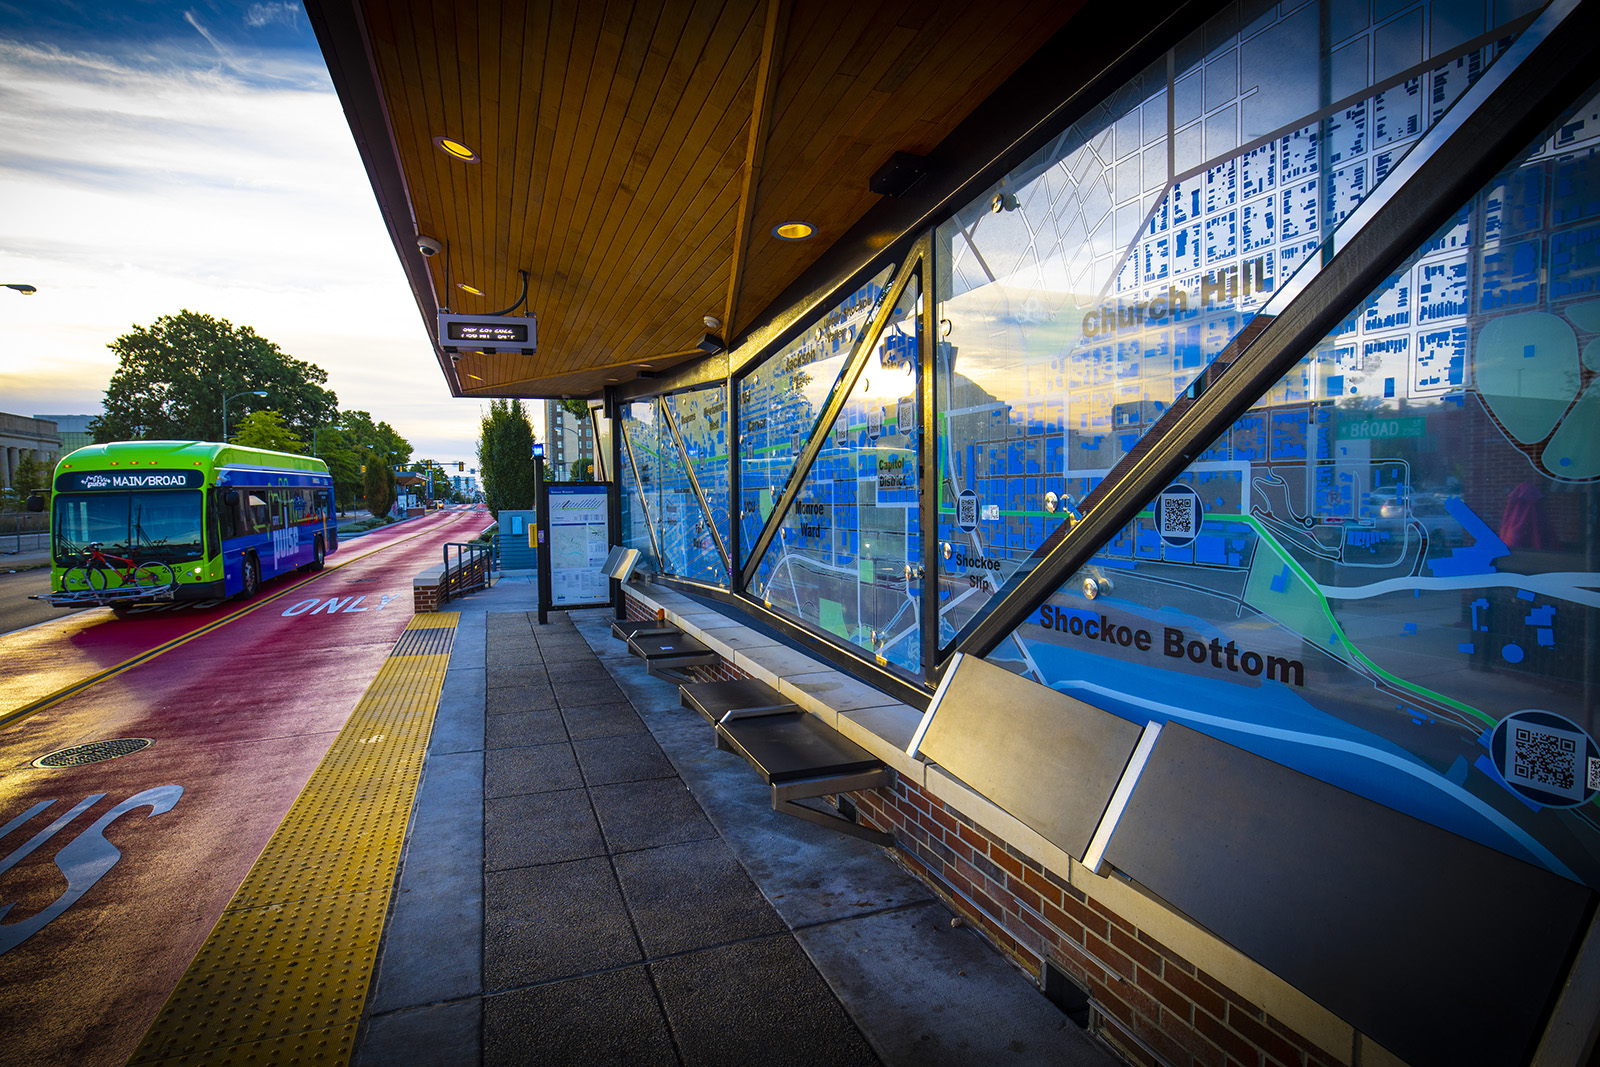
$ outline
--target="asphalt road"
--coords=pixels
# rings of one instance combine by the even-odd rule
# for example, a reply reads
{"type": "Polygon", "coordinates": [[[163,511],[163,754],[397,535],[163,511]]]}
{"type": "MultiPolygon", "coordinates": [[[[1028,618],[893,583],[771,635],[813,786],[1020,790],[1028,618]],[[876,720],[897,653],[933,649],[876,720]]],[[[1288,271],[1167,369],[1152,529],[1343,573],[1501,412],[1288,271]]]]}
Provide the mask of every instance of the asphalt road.
{"type": "Polygon", "coordinates": [[[50,592],[50,568],[44,567],[8,573],[0,561],[0,634],[9,633],[38,623],[66,617],[75,613],[71,610],[52,607],[45,601],[28,600],[29,595],[50,592]]]}

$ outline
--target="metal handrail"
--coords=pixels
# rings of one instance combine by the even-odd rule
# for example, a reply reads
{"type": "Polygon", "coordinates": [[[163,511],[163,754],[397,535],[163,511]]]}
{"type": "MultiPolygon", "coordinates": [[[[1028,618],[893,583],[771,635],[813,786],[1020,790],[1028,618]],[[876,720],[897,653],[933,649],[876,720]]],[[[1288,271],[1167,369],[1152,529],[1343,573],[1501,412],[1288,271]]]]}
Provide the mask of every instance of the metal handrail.
{"type": "Polygon", "coordinates": [[[439,603],[442,604],[452,598],[462,596],[473,591],[489,587],[493,552],[493,546],[479,542],[466,543],[448,543],[443,546],[444,570],[439,590],[439,603]]]}

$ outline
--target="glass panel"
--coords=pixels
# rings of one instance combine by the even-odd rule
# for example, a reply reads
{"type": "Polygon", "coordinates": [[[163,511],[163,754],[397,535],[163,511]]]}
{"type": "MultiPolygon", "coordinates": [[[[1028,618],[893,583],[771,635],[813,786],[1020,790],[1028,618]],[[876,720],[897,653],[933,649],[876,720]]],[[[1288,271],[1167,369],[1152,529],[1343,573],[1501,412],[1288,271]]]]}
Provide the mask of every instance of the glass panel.
{"type": "Polygon", "coordinates": [[[798,457],[860,334],[865,330],[893,271],[891,266],[838,304],[811,327],[780,349],[739,382],[741,552],[747,560],[764,525],[785,489],[798,457]]]}
{"type": "Polygon", "coordinates": [[[1133,721],[1176,721],[1562,874],[1599,887],[1600,659],[1600,333],[1600,98],[1590,98],[1515,165],[1492,181],[1127,528],[990,658],[1133,721]]]}
{"type": "Polygon", "coordinates": [[[841,637],[910,672],[921,671],[920,619],[922,543],[917,505],[919,500],[917,414],[920,286],[914,277],[905,289],[820,452],[778,534],[762,559],[750,589],[773,607],[841,637]]]}
{"type": "Polygon", "coordinates": [[[64,565],[97,541],[106,554],[134,560],[185,560],[202,556],[201,493],[190,489],[131,493],[113,492],[56,495],[53,506],[55,523],[55,558],[64,565]]]}
{"type": "Polygon", "coordinates": [[[693,577],[693,559],[699,557],[699,551],[694,544],[694,525],[702,513],[690,484],[690,476],[683,467],[683,457],[662,412],[656,413],[656,486],[661,494],[661,509],[650,513],[656,521],[656,546],[661,552],[661,573],[693,577]]]}
{"type": "Polygon", "coordinates": [[[728,513],[730,473],[727,428],[726,386],[678,394],[669,398],[689,465],[689,472],[703,495],[710,512],[708,517],[697,499],[692,502],[696,519],[689,533],[690,576],[727,587],[729,581],[727,568],[719,543],[726,547],[729,530],[728,513]]]}
{"type": "Polygon", "coordinates": [[[650,525],[653,515],[659,514],[659,499],[657,481],[655,403],[653,399],[626,404],[622,406],[623,453],[622,490],[623,496],[622,535],[624,547],[637,549],[653,568],[660,570],[661,565],[656,556],[650,525]]]}
{"type": "Polygon", "coordinates": [[[1324,20],[1317,2],[1248,19],[1226,11],[937,230],[941,342],[937,387],[940,423],[940,633],[945,647],[1011,574],[1140,440],[1207,364],[1216,358],[1285,280],[1506,47],[1525,22],[1485,24],[1484,5],[1433,0],[1392,19],[1346,18],[1350,4],[1335,4],[1324,20]]]}

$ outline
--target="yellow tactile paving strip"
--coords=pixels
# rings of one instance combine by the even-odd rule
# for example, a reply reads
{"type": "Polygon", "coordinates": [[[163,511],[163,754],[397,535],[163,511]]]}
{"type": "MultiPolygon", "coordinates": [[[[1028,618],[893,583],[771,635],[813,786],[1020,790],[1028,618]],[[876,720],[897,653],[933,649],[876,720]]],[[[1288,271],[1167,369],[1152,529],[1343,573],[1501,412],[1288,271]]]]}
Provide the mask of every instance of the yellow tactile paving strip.
{"type": "Polygon", "coordinates": [[[131,1058],[131,1064],[348,1064],[375,961],[389,900],[446,669],[458,613],[428,613],[416,615],[267,845],[131,1058]]]}

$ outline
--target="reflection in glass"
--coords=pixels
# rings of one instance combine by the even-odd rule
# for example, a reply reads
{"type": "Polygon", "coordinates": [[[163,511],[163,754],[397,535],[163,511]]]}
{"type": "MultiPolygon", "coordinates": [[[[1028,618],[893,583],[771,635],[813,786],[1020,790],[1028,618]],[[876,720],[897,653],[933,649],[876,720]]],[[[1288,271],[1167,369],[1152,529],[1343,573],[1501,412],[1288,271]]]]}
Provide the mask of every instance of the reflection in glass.
{"type": "Polygon", "coordinates": [[[1590,885],[1600,886],[1600,824],[1590,776],[1600,718],[1600,549],[1600,99],[1588,99],[1516,164],[1494,179],[1208,450],[989,658],[1134,721],[1176,721],[1590,885]]]}
{"type": "MultiPolygon", "coordinates": [[[[703,558],[692,536],[693,530],[702,513],[689,482],[686,468],[673,433],[662,411],[657,410],[656,435],[656,477],[658,508],[652,514],[663,573],[688,577],[705,577],[695,573],[697,563],[703,558]]],[[[715,555],[714,545],[710,554],[715,555]]]]}
{"type": "MultiPolygon", "coordinates": [[[[1245,17],[1230,7],[937,230],[939,344],[936,389],[940,412],[940,540],[953,548],[940,574],[940,646],[946,648],[1003,583],[1084,500],[1296,270],[1509,44],[1526,19],[1489,24],[1480,6],[1434,0],[1404,17],[1437,30],[1398,49],[1399,21],[1347,19],[1351,4],[1282,6],[1245,17]]],[[[1411,290],[1399,284],[1369,311],[1375,322],[1394,321],[1411,290]]]]}
{"type": "Polygon", "coordinates": [[[623,454],[622,459],[623,527],[622,534],[624,547],[637,549],[658,572],[661,564],[657,557],[650,524],[654,515],[659,514],[659,497],[656,481],[658,465],[656,458],[656,412],[654,400],[630,402],[622,407],[623,454]]]}
{"type": "Polygon", "coordinates": [[[906,286],[845,403],[779,531],[759,565],[749,590],[772,605],[912,673],[921,670],[922,541],[918,514],[919,491],[917,410],[920,285],[915,277],[906,286]]]}
{"type": "Polygon", "coordinates": [[[810,436],[847,359],[869,323],[893,271],[891,266],[839,303],[813,325],[767,359],[739,382],[740,456],[740,514],[743,562],[747,559],[773,509],[786,488],[798,456],[810,436]]]}
{"type": "Polygon", "coordinates": [[[695,517],[692,528],[686,531],[689,555],[688,576],[727,587],[730,581],[724,555],[728,537],[729,463],[727,424],[726,386],[675,394],[668,398],[689,465],[688,472],[704,496],[709,515],[700,506],[698,496],[686,502],[695,517]]]}

